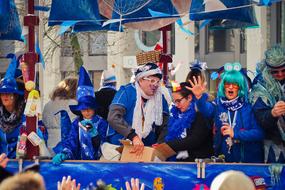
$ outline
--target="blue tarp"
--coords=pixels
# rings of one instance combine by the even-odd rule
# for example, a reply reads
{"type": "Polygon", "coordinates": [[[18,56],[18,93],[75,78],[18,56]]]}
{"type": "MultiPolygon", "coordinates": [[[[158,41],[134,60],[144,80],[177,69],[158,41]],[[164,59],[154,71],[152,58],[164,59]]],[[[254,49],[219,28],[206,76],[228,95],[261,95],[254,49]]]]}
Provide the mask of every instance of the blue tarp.
{"type": "Polygon", "coordinates": [[[230,19],[252,24],[256,24],[257,23],[254,10],[253,5],[251,0],[240,0],[236,1],[228,0],[195,0],[194,2],[193,0],[190,9],[190,19],[195,21],[199,20],[210,19],[230,19]]]}
{"type": "Polygon", "coordinates": [[[0,40],[17,40],[22,41],[21,36],[22,32],[21,27],[19,20],[19,17],[16,6],[15,5],[14,0],[0,0],[0,40]]]}
{"type": "MultiPolygon", "coordinates": [[[[48,190],[52,190],[56,189],[57,181],[61,181],[62,177],[65,176],[70,175],[83,185],[80,187],[86,187],[90,182],[94,182],[100,179],[104,180],[107,184],[111,184],[118,189],[124,186],[125,181],[130,180],[131,177],[138,177],[146,186],[145,190],[152,190],[154,179],[158,177],[162,178],[164,184],[165,190],[190,190],[194,188],[196,184],[205,184],[209,187],[215,176],[224,171],[229,170],[238,170],[243,172],[249,176],[260,176],[264,178],[267,185],[273,187],[269,187],[266,189],[285,190],[285,170],[284,168],[279,177],[280,181],[279,184],[272,184],[274,177],[272,178],[270,170],[270,165],[260,164],[261,165],[238,164],[206,164],[206,172],[205,179],[197,179],[197,168],[195,163],[119,163],[87,162],[85,162],[65,162],[59,166],[55,166],[48,162],[41,162],[40,173],[44,176],[48,190]]],[[[11,161],[6,168],[11,171],[18,171],[18,162],[11,161]]],[[[31,164],[31,162],[25,162],[25,165],[31,164]]]]}

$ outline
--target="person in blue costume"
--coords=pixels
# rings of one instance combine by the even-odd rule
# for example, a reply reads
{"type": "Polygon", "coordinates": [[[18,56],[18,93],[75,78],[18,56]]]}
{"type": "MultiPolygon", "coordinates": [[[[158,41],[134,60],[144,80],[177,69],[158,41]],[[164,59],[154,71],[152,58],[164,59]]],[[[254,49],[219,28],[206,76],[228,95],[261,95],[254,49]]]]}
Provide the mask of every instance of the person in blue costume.
{"type": "Polygon", "coordinates": [[[24,115],[25,102],[23,96],[24,92],[18,89],[18,86],[15,78],[14,78],[16,70],[17,65],[17,61],[15,56],[10,55],[7,57],[12,59],[12,60],[6,72],[5,77],[1,80],[0,87],[0,99],[1,97],[0,106],[0,153],[5,153],[8,158],[16,158],[16,149],[18,138],[20,134],[23,125],[24,115]]]}
{"type": "Polygon", "coordinates": [[[132,152],[139,155],[143,152],[144,145],[149,146],[156,143],[163,142],[167,130],[167,126],[166,128],[169,112],[167,103],[161,91],[161,83],[162,73],[158,66],[154,63],[148,63],[139,67],[135,72],[135,82],[120,87],[119,91],[116,94],[110,106],[108,117],[108,121],[112,128],[125,137],[133,142],[134,147],[132,152]]]}
{"type": "Polygon", "coordinates": [[[265,131],[264,150],[266,163],[285,163],[285,48],[279,45],[276,45],[265,52],[265,59],[257,64],[257,75],[254,80],[252,90],[250,94],[250,102],[252,103],[255,115],[260,125],[265,131]]]}
{"type": "Polygon", "coordinates": [[[101,152],[100,148],[102,143],[106,141],[108,127],[108,123],[103,119],[95,113],[97,107],[95,96],[94,89],[87,72],[82,65],[80,68],[78,85],[76,94],[77,94],[78,105],[69,105],[71,111],[78,116],[72,123],[70,131],[68,138],[64,139],[61,143],[63,150],[55,155],[52,160],[55,165],[59,165],[65,160],[69,159],[78,160],[97,160],[101,157],[101,152]]]}
{"type": "Polygon", "coordinates": [[[175,156],[168,159],[171,161],[183,161],[194,162],[196,158],[210,158],[214,154],[213,147],[213,140],[212,136],[211,123],[209,119],[204,117],[200,112],[196,110],[195,105],[195,99],[192,92],[186,88],[186,86],[190,87],[189,82],[178,83],[172,82],[172,95],[174,104],[171,108],[170,112],[170,116],[168,124],[168,132],[165,138],[166,143],[170,148],[176,152],[175,156]]]}
{"type": "Polygon", "coordinates": [[[199,76],[198,79],[194,78],[194,82],[190,81],[192,88],[190,88],[197,99],[196,104],[199,110],[205,117],[214,118],[216,133],[214,139],[214,146],[216,154],[223,154],[227,162],[263,163],[263,150],[262,141],[264,137],[263,131],[258,124],[254,115],[251,104],[248,101],[248,84],[245,76],[241,72],[241,67],[240,63],[226,63],[224,66],[224,72],[221,76],[221,80],[218,89],[218,96],[216,100],[208,103],[206,94],[204,92],[206,88],[205,83],[203,85],[199,76]]]}

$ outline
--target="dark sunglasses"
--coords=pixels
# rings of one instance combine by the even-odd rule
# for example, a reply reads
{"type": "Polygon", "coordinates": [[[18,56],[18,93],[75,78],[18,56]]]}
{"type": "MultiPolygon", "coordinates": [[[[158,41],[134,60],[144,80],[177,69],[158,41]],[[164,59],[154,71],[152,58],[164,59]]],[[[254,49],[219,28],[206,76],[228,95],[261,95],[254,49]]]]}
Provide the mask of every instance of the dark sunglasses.
{"type": "Polygon", "coordinates": [[[273,75],[277,75],[275,74],[283,73],[281,74],[285,73],[285,68],[283,69],[276,70],[272,70],[269,72],[273,75]]]}

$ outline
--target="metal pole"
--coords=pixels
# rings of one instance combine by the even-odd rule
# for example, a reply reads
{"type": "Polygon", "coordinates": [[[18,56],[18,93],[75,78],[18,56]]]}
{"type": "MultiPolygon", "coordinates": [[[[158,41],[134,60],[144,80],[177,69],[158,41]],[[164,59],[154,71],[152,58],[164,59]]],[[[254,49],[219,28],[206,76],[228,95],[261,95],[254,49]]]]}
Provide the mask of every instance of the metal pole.
{"type": "MultiPolygon", "coordinates": [[[[28,37],[28,52],[24,54],[23,59],[28,65],[29,77],[29,81],[34,81],[35,77],[35,65],[38,61],[38,56],[35,52],[35,27],[39,25],[39,17],[34,15],[34,0],[28,0],[28,13],[24,18],[24,26],[28,27],[28,32],[29,30],[28,37]]],[[[35,117],[26,117],[26,125],[27,131],[26,131],[29,135],[32,131],[36,132],[36,126],[37,118],[35,117]]],[[[28,141],[27,142],[27,158],[32,160],[33,156],[38,156],[39,154],[39,148],[34,146],[28,141]]],[[[27,98],[28,94],[27,90],[26,92],[25,90],[25,98],[27,98]]]]}

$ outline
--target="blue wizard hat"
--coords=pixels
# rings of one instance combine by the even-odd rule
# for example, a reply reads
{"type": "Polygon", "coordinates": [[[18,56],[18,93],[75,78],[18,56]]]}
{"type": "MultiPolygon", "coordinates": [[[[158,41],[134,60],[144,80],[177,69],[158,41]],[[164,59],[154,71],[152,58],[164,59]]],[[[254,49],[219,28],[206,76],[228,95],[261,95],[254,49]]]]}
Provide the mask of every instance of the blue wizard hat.
{"type": "Polygon", "coordinates": [[[22,95],[24,94],[24,92],[18,89],[18,86],[15,77],[15,75],[18,63],[17,62],[16,56],[13,54],[8,54],[7,57],[8,58],[12,59],[9,65],[4,78],[1,80],[0,85],[0,93],[12,93],[22,95]]]}
{"type": "Polygon", "coordinates": [[[78,83],[77,92],[76,92],[78,104],[76,105],[69,105],[70,109],[74,114],[79,115],[81,114],[80,110],[91,109],[97,109],[98,106],[95,99],[95,94],[94,89],[88,74],[84,67],[82,65],[80,68],[79,75],[79,79],[78,83]]]}

